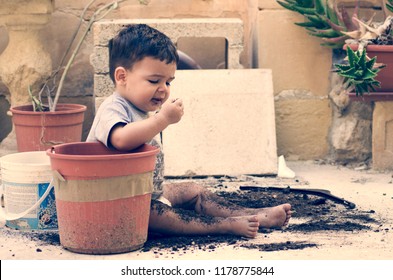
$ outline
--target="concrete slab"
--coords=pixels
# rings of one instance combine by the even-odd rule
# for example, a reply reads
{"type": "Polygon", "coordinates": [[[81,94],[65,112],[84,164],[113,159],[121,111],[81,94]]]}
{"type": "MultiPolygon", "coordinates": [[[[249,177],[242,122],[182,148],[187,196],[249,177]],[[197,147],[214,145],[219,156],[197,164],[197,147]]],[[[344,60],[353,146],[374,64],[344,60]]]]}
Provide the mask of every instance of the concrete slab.
{"type": "Polygon", "coordinates": [[[172,97],[184,99],[185,114],[180,122],[167,128],[164,132],[165,171],[166,175],[174,176],[189,175],[210,175],[225,174],[229,175],[244,174],[277,174],[277,165],[275,119],[272,79],[272,72],[267,69],[234,69],[230,70],[191,70],[177,71],[175,80],[172,84],[172,97]]]}

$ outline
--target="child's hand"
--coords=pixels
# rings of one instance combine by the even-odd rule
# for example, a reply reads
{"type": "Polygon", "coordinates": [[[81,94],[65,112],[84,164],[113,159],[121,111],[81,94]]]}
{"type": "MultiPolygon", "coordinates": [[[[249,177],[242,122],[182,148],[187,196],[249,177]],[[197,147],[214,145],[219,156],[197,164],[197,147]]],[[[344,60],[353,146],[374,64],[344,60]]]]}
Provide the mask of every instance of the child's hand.
{"type": "Polygon", "coordinates": [[[179,122],[184,113],[184,109],[182,100],[180,99],[174,99],[173,101],[169,100],[163,104],[161,109],[158,114],[166,120],[168,124],[173,124],[179,122]]]}

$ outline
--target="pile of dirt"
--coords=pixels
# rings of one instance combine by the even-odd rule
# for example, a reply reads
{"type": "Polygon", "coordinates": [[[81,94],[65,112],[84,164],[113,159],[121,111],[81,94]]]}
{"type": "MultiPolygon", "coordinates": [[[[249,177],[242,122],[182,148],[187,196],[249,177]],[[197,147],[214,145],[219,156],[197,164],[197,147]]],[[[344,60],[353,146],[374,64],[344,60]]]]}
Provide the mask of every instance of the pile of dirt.
{"type": "Polygon", "coordinates": [[[338,231],[345,231],[366,230],[370,229],[370,224],[377,223],[377,221],[373,216],[375,210],[361,211],[355,208],[350,207],[346,204],[336,202],[330,199],[329,196],[322,192],[318,195],[316,194],[312,195],[308,194],[307,190],[301,191],[292,189],[289,187],[279,190],[275,189],[254,187],[253,190],[232,192],[233,193],[218,192],[218,195],[222,196],[229,201],[245,207],[255,208],[268,207],[284,203],[290,203],[294,212],[292,218],[300,218],[307,219],[307,222],[290,226],[285,230],[290,231],[304,231],[308,232],[333,230],[338,231]]]}

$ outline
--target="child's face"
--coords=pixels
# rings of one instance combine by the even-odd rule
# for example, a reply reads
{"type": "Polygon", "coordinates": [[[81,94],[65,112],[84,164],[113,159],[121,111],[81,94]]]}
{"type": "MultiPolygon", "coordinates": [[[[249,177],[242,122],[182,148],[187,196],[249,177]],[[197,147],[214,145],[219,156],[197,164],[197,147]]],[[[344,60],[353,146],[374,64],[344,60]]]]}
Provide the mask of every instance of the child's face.
{"type": "Polygon", "coordinates": [[[162,104],[169,98],[170,92],[170,83],[174,80],[174,76],[176,69],[176,64],[172,63],[168,64],[164,61],[150,57],[147,57],[134,64],[133,68],[130,70],[126,70],[125,79],[121,87],[117,87],[120,94],[136,106],[136,107],[145,112],[150,112],[159,110],[162,104]]]}

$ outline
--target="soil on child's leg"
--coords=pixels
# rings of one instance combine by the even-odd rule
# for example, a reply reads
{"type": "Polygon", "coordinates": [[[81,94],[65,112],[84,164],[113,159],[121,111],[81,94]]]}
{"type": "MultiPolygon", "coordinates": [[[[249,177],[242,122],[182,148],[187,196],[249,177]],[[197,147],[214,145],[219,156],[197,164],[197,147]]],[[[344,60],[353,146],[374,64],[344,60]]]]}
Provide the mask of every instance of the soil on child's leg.
{"type": "MultiPolygon", "coordinates": [[[[287,226],[292,213],[291,209],[291,205],[287,203],[278,205],[273,207],[259,208],[249,208],[240,206],[230,202],[200,186],[192,183],[188,184],[183,183],[179,184],[175,184],[168,187],[167,193],[173,193],[178,197],[187,197],[189,200],[183,200],[182,203],[178,203],[178,207],[185,209],[193,209],[198,213],[210,216],[227,218],[232,217],[247,216],[256,215],[258,219],[259,225],[262,228],[278,228],[287,226]],[[193,190],[194,196],[190,198],[190,194],[183,195],[186,190],[193,190]]],[[[181,201],[179,198],[177,201],[181,201]]]]}
{"type": "Polygon", "coordinates": [[[171,235],[191,235],[214,234],[232,234],[252,238],[256,236],[259,227],[259,223],[256,216],[232,217],[222,218],[224,217],[214,217],[198,213],[194,210],[190,210],[170,207],[158,201],[153,201],[152,204],[149,225],[149,230],[152,232],[156,232],[171,235]]]}

